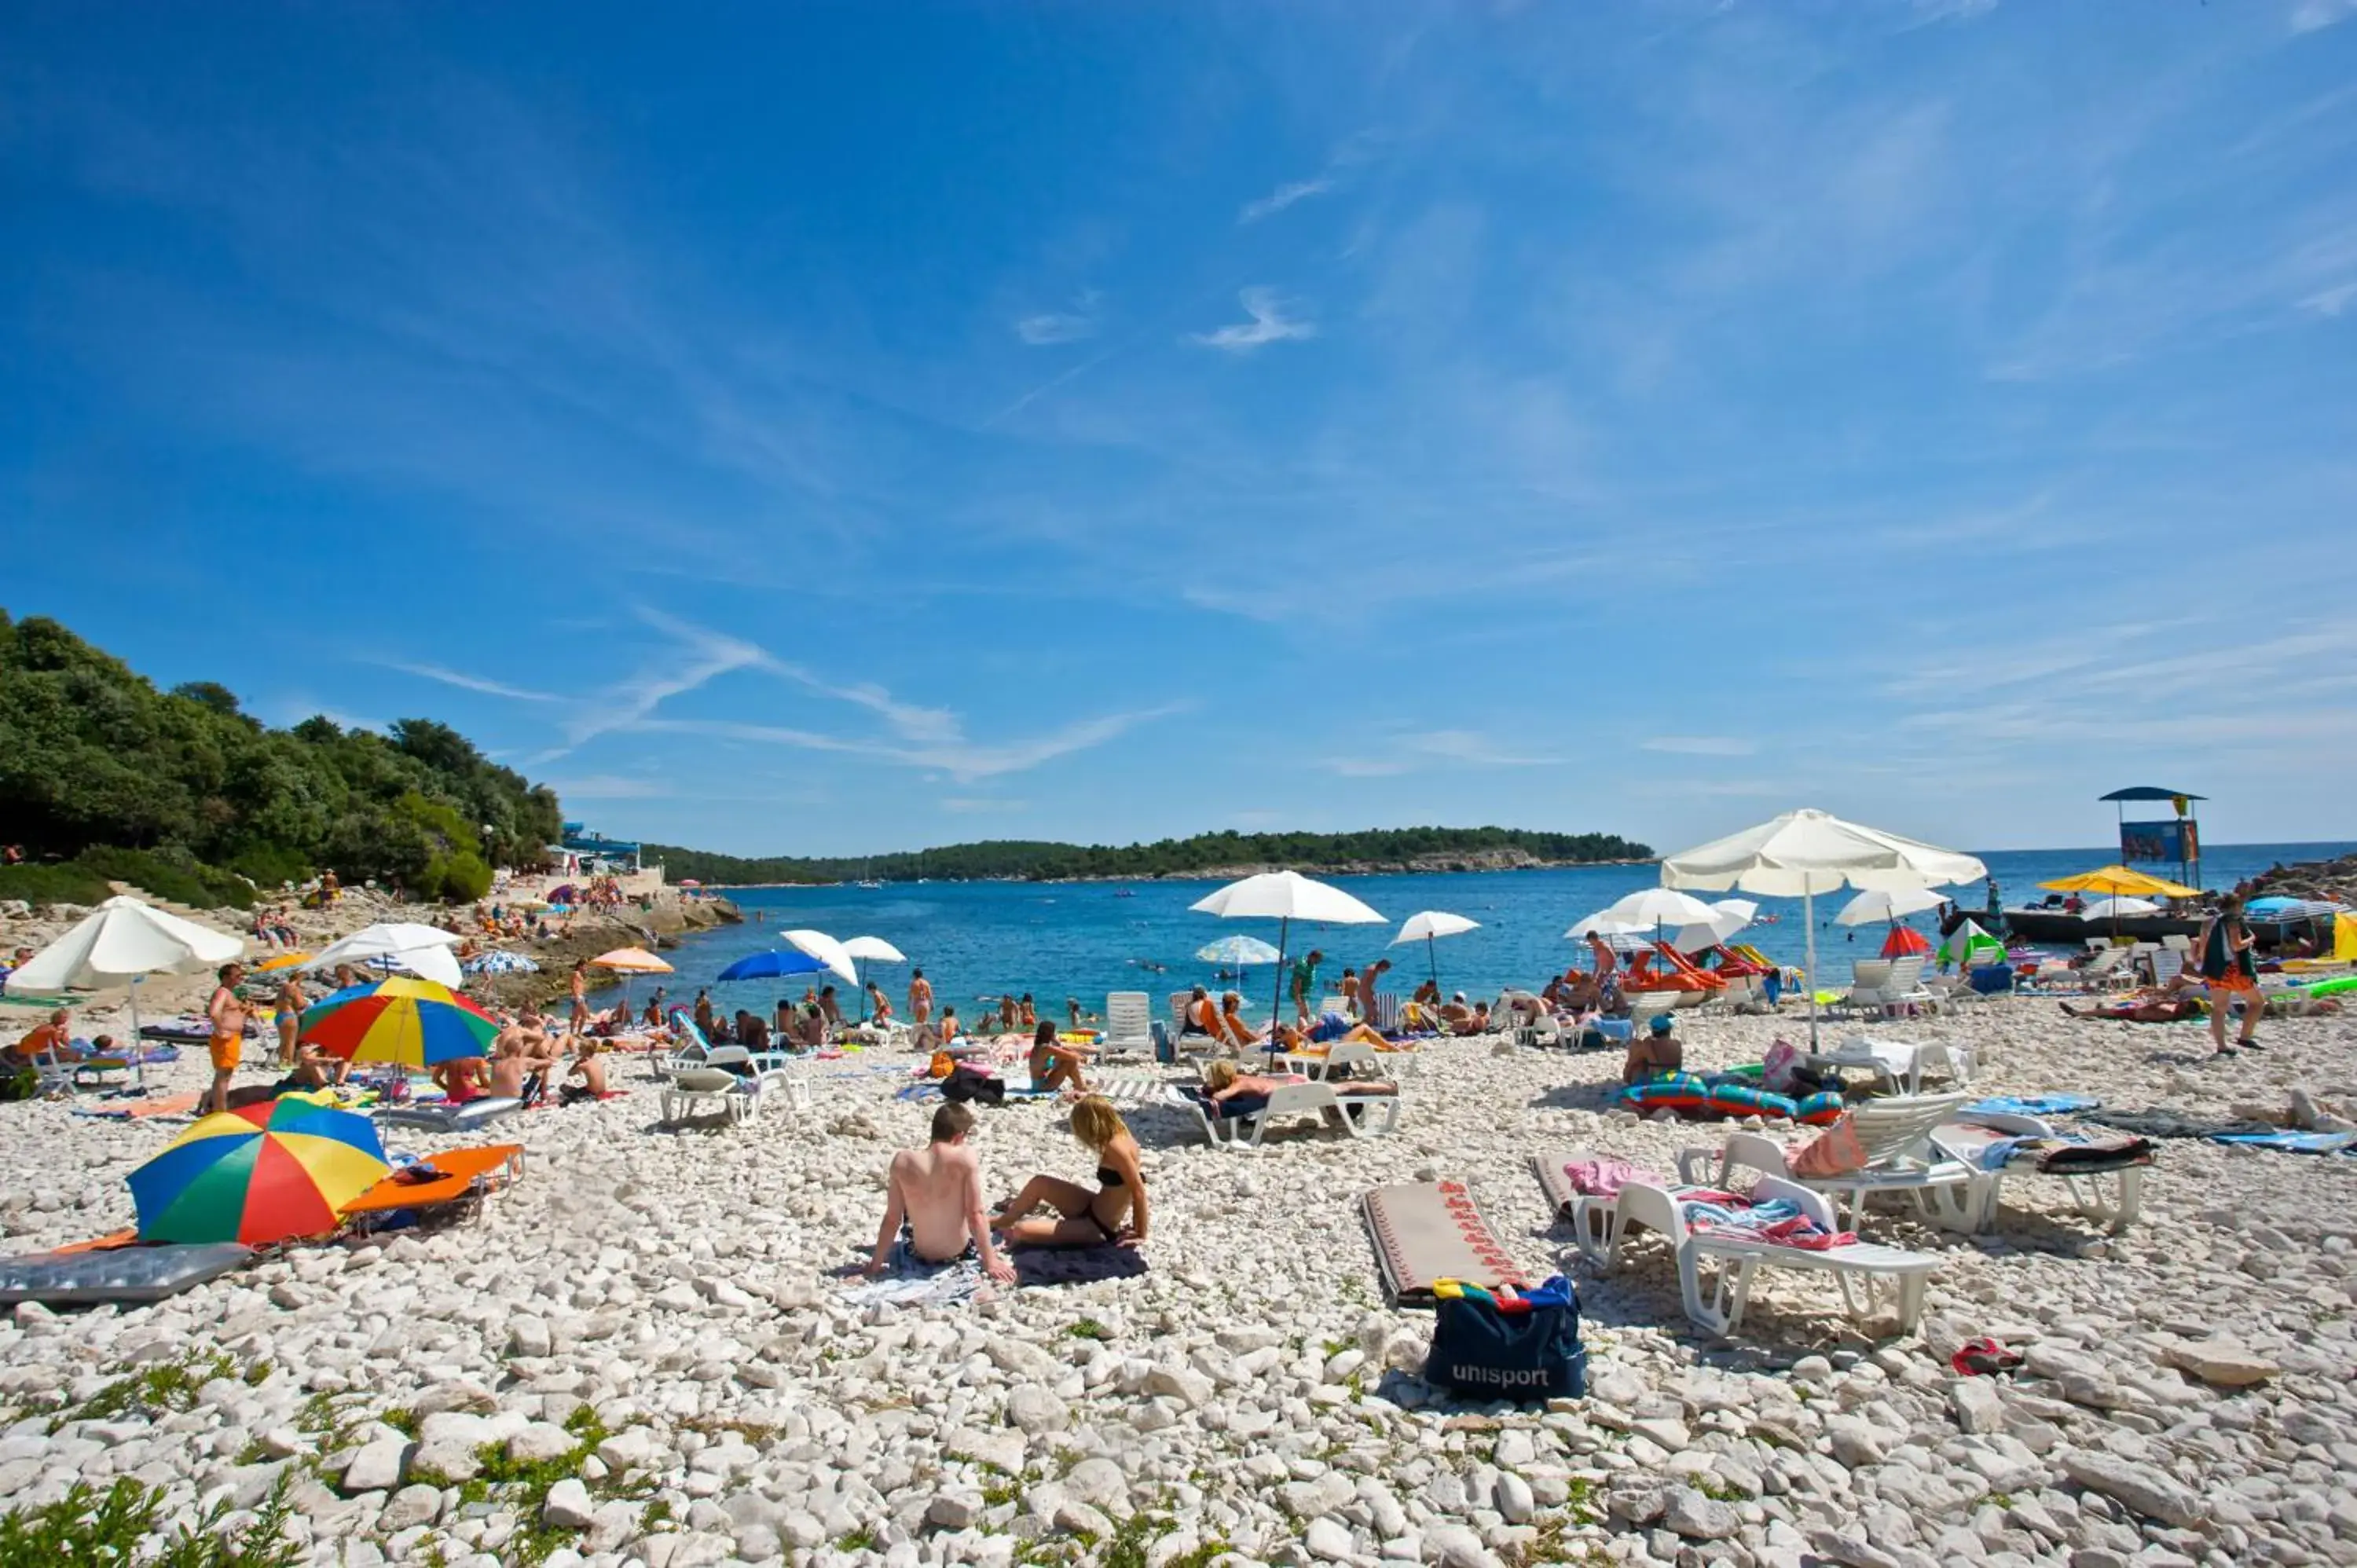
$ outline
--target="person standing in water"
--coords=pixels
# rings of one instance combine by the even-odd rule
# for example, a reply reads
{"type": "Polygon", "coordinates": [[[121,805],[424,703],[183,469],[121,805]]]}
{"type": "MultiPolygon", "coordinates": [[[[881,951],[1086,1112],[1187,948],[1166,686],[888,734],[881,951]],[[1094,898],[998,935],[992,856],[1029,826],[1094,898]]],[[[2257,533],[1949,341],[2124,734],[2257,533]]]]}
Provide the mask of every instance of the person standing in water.
{"type": "Polygon", "coordinates": [[[913,1026],[920,1027],[931,1021],[934,990],[920,968],[912,968],[908,998],[913,1026]]]}

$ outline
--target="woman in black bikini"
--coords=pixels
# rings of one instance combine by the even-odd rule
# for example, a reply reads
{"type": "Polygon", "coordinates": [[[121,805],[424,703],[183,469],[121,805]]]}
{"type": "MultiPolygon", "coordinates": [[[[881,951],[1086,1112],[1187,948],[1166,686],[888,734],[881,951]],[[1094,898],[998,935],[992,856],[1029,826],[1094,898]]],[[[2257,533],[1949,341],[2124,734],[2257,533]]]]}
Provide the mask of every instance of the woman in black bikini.
{"type": "Polygon", "coordinates": [[[1111,1101],[1092,1095],[1075,1104],[1070,1122],[1074,1136],[1099,1157],[1095,1189],[1050,1176],[1036,1175],[1017,1195],[989,1219],[989,1226],[1012,1246],[1075,1247],[1106,1244],[1143,1245],[1148,1234],[1148,1206],[1138,1146],[1111,1101]],[[1029,1218],[1043,1206],[1052,1210],[1052,1217],[1029,1218]]]}

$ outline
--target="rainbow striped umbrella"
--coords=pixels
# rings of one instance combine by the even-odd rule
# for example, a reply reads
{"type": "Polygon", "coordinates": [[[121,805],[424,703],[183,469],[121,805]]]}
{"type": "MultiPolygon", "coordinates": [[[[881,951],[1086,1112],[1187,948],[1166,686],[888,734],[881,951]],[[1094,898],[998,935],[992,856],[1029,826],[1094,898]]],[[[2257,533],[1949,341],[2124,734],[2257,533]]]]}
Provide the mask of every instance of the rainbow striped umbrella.
{"type": "Polygon", "coordinates": [[[307,1100],[285,1098],[202,1118],[128,1176],[138,1216],[138,1234],[143,1240],[192,1243],[234,1241],[255,1246],[333,1231],[342,1207],[372,1187],[389,1169],[375,1128],[368,1118],[307,1100]]]}
{"type": "Polygon", "coordinates": [[[403,974],[374,984],[335,993],[305,1011],[298,1038],[349,1060],[383,1061],[420,1068],[486,1054],[500,1025],[476,1003],[437,983],[403,974]]]}

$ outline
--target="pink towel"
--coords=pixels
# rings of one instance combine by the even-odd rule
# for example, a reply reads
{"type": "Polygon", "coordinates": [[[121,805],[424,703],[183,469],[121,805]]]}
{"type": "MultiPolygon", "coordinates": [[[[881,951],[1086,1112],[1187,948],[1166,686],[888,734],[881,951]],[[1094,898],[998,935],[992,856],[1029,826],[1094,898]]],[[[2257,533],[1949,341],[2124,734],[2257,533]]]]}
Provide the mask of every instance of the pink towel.
{"type": "Polygon", "coordinates": [[[1566,1175],[1575,1190],[1584,1196],[1609,1198],[1616,1197],[1622,1187],[1632,1181],[1659,1184],[1660,1177],[1628,1162],[1612,1157],[1572,1161],[1565,1166],[1566,1175]]]}

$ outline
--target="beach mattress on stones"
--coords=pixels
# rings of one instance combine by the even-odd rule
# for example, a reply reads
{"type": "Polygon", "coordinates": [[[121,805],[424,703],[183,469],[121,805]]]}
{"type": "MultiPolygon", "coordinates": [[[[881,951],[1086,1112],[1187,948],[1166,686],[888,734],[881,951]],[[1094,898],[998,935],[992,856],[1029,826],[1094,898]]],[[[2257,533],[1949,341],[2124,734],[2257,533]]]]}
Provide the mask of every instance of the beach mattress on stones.
{"type": "Polygon", "coordinates": [[[1455,1279],[1492,1288],[1507,1284],[1522,1287],[1528,1283],[1478,1208],[1468,1187],[1461,1181],[1443,1180],[1376,1188],[1363,1195],[1361,1205],[1388,1294],[1397,1305],[1430,1308],[1437,1303],[1432,1286],[1440,1279],[1455,1279]]]}
{"type": "Polygon", "coordinates": [[[96,1250],[42,1252],[0,1259],[0,1305],[30,1301],[50,1305],[150,1303],[169,1297],[241,1266],[254,1256],[254,1249],[233,1242],[114,1247],[96,1250]]]}
{"type": "Polygon", "coordinates": [[[390,1106],[377,1111],[380,1119],[396,1124],[451,1132],[466,1131],[522,1109],[522,1101],[510,1097],[479,1098],[456,1108],[438,1104],[390,1106]]]}

